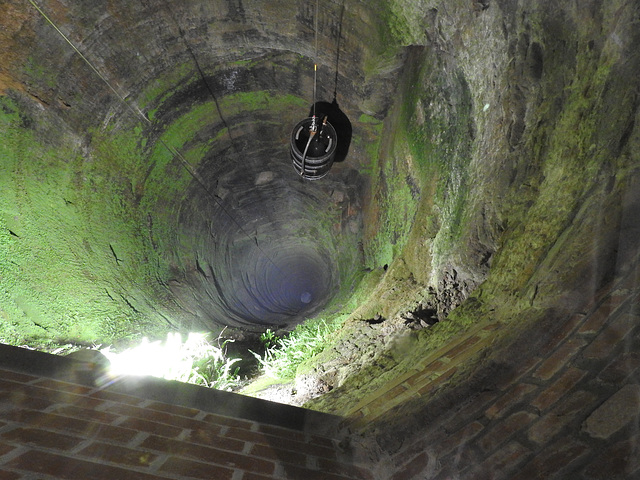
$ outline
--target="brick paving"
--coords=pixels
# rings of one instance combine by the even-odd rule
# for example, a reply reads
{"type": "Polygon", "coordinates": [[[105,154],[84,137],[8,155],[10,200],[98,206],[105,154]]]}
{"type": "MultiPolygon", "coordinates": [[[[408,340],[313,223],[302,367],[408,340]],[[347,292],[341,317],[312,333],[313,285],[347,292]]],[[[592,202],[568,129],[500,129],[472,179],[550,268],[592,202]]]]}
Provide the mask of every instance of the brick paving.
{"type": "Polygon", "coordinates": [[[370,447],[372,437],[379,448],[378,478],[429,480],[488,479],[526,480],[539,479],[640,479],[640,315],[638,269],[610,283],[586,309],[560,318],[554,334],[535,350],[535,356],[520,356],[504,371],[496,371],[491,383],[481,380],[473,387],[465,388],[454,382],[456,371],[476,355],[491,359],[491,334],[507,327],[500,324],[478,326],[456,341],[425,359],[416,369],[361,401],[343,424],[370,447]],[[415,398],[424,393],[421,405],[415,398]],[[397,419],[411,417],[403,422],[397,419]]]}
{"type": "MultiPolygon", "coordinates": [[[[327,431],[317,427],[319,421],[329,425],[336,422],[335,417],[262,401],[247,403],[246,397],[225,394],[225,399],[236,400],[237,417],[215,413],[230,407],[219,403],[221,393],[210,389],[178,384],[178,399],[189,403],[205,405],[205,409],[148,398],[144,388],[135,396],[102,389],[14,371],[0,367],[0,479],[143,480],[182,479],[250,480],[271,479],[374,480],[367,468],[352,463],[350,454],[343,451],[334,426],[327,431]],[[277,414],[278,418],[265,417],[263,421],[253,420],[258,406],[277,414]],[[291,421],[293,415],[299,415],[305,422],[291,421]],[[244,408],[249,415],[242,415],[244,408]]],[[[1,345],[5,360],[27,370],[37,367],[17,357],[25,355],[45,369],[53,362],[67,367],[69,360],[1,345]]],[[[157,385],[169,387],[174,384],[161,382],[157,385]]]]}
{"type": "MultiPolygon", "coordinates": [[[[285,423],[267,422],[204,408],[201,403],[175,405],[152,397],[127,394],[127,387],[119,390],[100,389],[9,369],[0,369],[0,478],[119,478],[152,479],[203,478],[255,480],[280,478],[380,480],[499,480],[566,479],[603,480],[640,478],[640,316],[638,270],[611,282],[588,307],[556,319],[555,329],[522,354],[530,331],[511,338],[511,343],[501,350],[495,348],[495,336],[511,326],[499,323],[479,324],[358,403],[343,422],[344,432],[331,436],[315,430],[289,427],[289,414],[300,411],[275,412],[285,423]],[[338,444],[350,432],[350,443],[338,444]],[[513,354],[504,362],[505,351],[513,354]]],[[[247,407],[255,417],[255,405],[247,407]]]]}

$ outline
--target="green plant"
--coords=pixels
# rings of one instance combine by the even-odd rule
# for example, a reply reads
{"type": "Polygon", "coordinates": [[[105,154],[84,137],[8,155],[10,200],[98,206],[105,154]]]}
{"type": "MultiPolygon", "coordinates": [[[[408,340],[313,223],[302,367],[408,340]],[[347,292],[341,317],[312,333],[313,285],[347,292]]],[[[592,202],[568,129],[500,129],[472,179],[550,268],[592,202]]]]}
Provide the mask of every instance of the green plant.
{"type": "Polygon", "coordinates": [[[274,332],[270,329],[267,329],[265,332],[260,335],[260,339],[266,349],[272,348],[273,347],[277,344],[278,338],[274,332]]]}
{"type": "Polygon", "coordinates": [[[191,359],[191,365],[184,374],[185,379],[183,381],[221,390],[232,390],[237,387],[240,381],[240,377],[238,373],[238,368],[233,366],[241,359],[227,357],[226,352],[226,345],[233,340],[225,339],[220,343],[221,338],[218,336],[218,346],[213,345],[204,340],[199,349],[193,352],[193,356],[187,357],[191,359]]]}
{"type": "Polygon", "coordinates": [[[308,321],[298,326],[289,334],[278,339],[272,331],[268,330],[260,337],[265,346],[264,355],[260,355],[252,351],[265,375],[278,379],[287,380],[295,378],[299,365],[323,351],[330,339],[332,334],[338,326],[337,322],[328,322],[322,319],[315,321],[308,321]]]}

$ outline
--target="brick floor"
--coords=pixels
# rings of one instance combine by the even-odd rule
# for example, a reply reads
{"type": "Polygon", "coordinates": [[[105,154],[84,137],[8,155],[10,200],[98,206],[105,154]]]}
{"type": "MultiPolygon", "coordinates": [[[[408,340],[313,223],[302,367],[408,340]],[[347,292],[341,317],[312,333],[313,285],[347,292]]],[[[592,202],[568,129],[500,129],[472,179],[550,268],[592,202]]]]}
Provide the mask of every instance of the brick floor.
{"type": "MultiPolygon", "coordinates": [[[[380,470],[379,479],[408,480],[490,480],[583,479],[587,480],[640,478],[640,439],[637,434],[640,424],[640,310],[638,303],[640,287],[634,280],[618,279],[609,284],[589,307],[556,321],[557,327],[538,348],[516,350],[508,368],[495,368],[501,364],[489,361],[472,373],[467,384],[445,383],[444,388],[436,385],[443,374],[433,375],[426,362],[423,371],[414,373],[411,381],[403,380],[403,395],[410,395],[413,387],[431,393],[425,397],[423,428],[416,428],[417,419],[407,418],[404,424],[415,432],[412,437],[388,444],[401,446],[386,465],[389,470],[380,470]],[[475,374],[480,383],[472,383],[475,374]]],[[[445,355],[447,368],[461,375],[464,371],[455,359],[469,360],[475,354],[482,356],[487,338],[480,335],[481,326],[440,354],[445,355]]],[[[374,425],[379,444],[386,446],[384,418],[391,418],[378,410],[374,425]]],[[[369,399],[370,403],[393,411],[394,405],[369,399]]],[[[491,331],[499,334],[500,324],[494,324],[491,331]]],[[[367,413],[361,418],[366,426],[367,413]]]]}
{"type": "Polygon", "coordinates": [[[70,359],[0,344],[0,479],[139,480],[215,479],[223,480],[293,478],[332,480],[374,480],[367,466],[352,463],[352,454],[339,446],[343,439],[336,429],[339,418],[329,415],[196,386],[146,378],[123,378],[101,391],[92,386],[25,374],[23,370],[34,370],[53,375],[75,366],[70,359]],[[6,370],[4,361],[20,371],[6,370]]]}

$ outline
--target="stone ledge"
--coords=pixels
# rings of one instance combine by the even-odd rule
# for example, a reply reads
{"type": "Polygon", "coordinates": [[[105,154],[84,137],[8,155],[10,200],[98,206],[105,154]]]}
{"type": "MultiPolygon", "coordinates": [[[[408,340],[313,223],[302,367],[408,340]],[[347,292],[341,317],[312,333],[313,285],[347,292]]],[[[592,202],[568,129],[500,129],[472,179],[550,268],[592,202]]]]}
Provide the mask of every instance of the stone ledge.
{"type": "Polygon", "coordinates": [[[183,407],[196,409],[215,414],[263,423],[289,429],[328,435],[335,433],[341,417],[219,390],[175,381],[170,381],[153,377],[134,377],[130,376],[119,378],[103,386],[95,386],[95,376],[86,373],[96,366],[70,357],[59,356],[0,343],[0,367],[13,372],[51,379],[85,387],[109,394],[126,395],[183,407]]]}
{"type": "Polygon", "coordinates": [[[607,439],[639,416],[640,408],[640,385],[636,384],[628,384],[619,390],[607,400],[584,421],[583,430],[592,437],[596,438],[607,439]]]}

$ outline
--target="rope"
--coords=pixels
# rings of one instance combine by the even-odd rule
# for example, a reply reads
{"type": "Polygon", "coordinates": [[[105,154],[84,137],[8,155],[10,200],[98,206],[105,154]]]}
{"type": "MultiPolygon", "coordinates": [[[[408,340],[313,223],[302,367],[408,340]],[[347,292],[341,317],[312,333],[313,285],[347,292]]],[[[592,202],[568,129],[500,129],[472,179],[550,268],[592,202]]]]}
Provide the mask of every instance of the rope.
{"type": "MultiPolygon", "coordinates": [[[[249,234],[240,223],[228,210],[224,205],[207,187],[202,179],[186,160],[181,153],[169,146],[159,137],[160,144],[176,158],[178,158],[182,165],[185,169],[203,189],[207,194],[236,225],[241,233],[250,240],[254,241],[257,248],[272,265],[284,276],[286,275],[280,268],[260,246],[256,237],[249,234]]],[[[143,119],[146,123],[151,124],[151,122],[144,113],[130,105],[126,100],[110,83],[88,59],[42,10],[33,0],[28,0],[32,5],[42,16],[60,35],[93,71],[107,86],[127,107],[133,114],[143,119]]]]}
{"type": "Polygon", "coordinates": [[[185,46],[191,57],[202,80],[214,102],[218,115],[220,118],[222,123],[226,129],[230,142],[235,152],[239,154],[239,150],[235,142],[231,132],[231,128],[224,116],[221,109],[220,104],[203,71],[197,58],[185,36],[183,29],[179,24],[173,11],[169,3],[168,2],[165,6],[169,13],[169,16],[171,20],[175,25],[185,46]]]}
{"type": "Polygon", "coordinates": [[[57,26],[40,8],[33,0],[28,0],[32,5],[43,17],[60,35],[80,57],[109,88],[134,114],[142,117],[147,123],[151,123],[149,119],[141,112],[133,108],[126,100],[109,82],[91,63],[79,50],[71,41],[57,26]]]}
{"type": "Polygon", "coordinates": [[[301,160],[301,168],[300,175],[301,179],[304,179],[305,171],[305,163],[308,149],[313,138],[317,130],[316,117],[317,78],[318,47],[318,24],[319,4],[319,0],[316,0],[315,8],[314,27],[314,40],[315,45],[314,60],[314,78],[313,85],[312,122],[309,128],[309,138],[301,160]]]}
{"type": "MultiPolygon", "coordinates": [[[[315,16],[314,21],[315,50],[314,57],[314,75],[313,98],[313,114],[314,120],[316,115],[316,104],[317,82],[317,73],[318,51],[318,24],[319,4],[319,0],[316,0],[315,16]]],[[[315,121],[314,121],[313,125],[315,128],[315,121]]]]}

